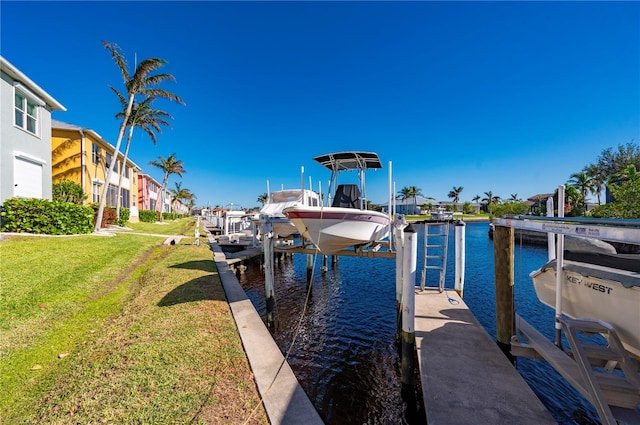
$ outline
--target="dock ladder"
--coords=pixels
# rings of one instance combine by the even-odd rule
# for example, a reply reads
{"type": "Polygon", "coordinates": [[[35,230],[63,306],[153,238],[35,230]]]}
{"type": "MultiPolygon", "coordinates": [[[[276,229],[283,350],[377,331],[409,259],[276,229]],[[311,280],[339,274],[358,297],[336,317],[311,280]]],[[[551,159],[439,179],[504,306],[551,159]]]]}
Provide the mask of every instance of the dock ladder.
{"type": "Polygon", "coordinates": [[[440,271],[438,288],[440,293],[444,291],[444,287],[446,272],[448,246],[450,222],[441,220],[437,221],[428,221],[424,222],[424,249],[423,268],[421,277],[420,288],[423,292],[425,290],[426,282],[427,269],[434,269],[440,271]],[[429,254],[435,250],[441,250],[441,254],[429,254]]]}
{"type": "Polygon", "coordinates": [[[638,361],[630,356],[625,350],[614,328],[608,323],[592,319],[572,319],[564,317],[560,321],[571,348],[572,355],[577,364],[584,385],[581,392],[591,401],[596,408],[603,424],[634,423],[640,420],[640,415],[637,410],[640,405],[640,366],[638,361]],[[589,335],[596,333],[604,335],[608,342],[608,346],[589,344],[580,339],[581,334],[589,335]],[[631,415],[634,419],[628,422],[627,415],[631,415]]]}

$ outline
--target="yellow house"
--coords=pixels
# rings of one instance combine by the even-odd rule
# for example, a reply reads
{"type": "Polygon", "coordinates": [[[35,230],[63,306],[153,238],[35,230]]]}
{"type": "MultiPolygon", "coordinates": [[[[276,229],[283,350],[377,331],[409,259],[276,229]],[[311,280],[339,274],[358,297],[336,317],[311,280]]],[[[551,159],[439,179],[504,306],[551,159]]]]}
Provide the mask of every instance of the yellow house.
{"type": "MultiPolygon", "coordinates": [[[[79,184],[87,196],[84,204],[99,203],[106,179],[106,175],[111,162],[114,158],[115,147],[106,141],[97,133],[90,129],[52,119],[52,182],[57,183],[65,180],[69,180],[79,184]]],[[[121,189],[121,206],[130,209],[130,221],[135,222],[139,221],[137,200],[138,194],[138,174],[142,169],[132,161],[127,159],[123,175],[121,189]]],[[[107,192],[106,206],[115,208],[117,203],[119,175],[124,157],[119,153],[113,175],[110,179],[107,192]]]]}

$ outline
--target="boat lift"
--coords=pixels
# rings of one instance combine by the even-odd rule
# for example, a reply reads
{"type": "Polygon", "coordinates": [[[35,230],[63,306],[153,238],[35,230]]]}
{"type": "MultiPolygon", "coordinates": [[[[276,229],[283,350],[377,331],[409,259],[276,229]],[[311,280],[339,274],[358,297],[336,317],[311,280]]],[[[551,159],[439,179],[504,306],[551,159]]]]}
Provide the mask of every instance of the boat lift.
{"type": "MultiPolygon", "coordinates": [[[[512,355],[545,360],[579,392],[594,405],[603,424],[609,425],[624,424],[640,424],[640,361],[624,350],[615,330],[610,324],[590,318],[571,319],[562,315],[562,293],[563,273],[557,273],[556,286],[556,343],[554,344],[516,313],[515,318],[515,331],[509,343],[512,355]],[[581,333],[588,334],[600,333],[608,340],[608,347],[586,344],[578,338],[581,333]],[[565,332],[571,349],[568,353],[561,347],[560,330],[565,332]]],[[[564,236],[568,235],[640,245],[640,220],[551,217],[517,215],[494,219],[496,227],[510,228],[558,234],[556,256],[558,270],[562,270],[564,255],[564,236]]],[[[550,236],[549,241],[551,255],[553,240],[550,236]]],[[[513,245],[513,231],[510,237],[513,245]]],[[[498,276],[495,284],[498,288],[498,276]]]]}

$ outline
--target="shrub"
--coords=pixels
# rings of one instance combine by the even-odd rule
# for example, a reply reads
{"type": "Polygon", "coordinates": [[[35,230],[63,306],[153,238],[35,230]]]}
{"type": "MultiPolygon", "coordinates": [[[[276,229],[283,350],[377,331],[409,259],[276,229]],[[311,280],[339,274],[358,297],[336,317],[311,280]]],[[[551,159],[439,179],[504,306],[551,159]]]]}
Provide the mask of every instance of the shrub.
{"type": "Polygon", "coordinates": [[[52,197],[54,201],[67,202],[82,205],[87,196],[83,191],[81,186],[77,183],[66,179],[52,185],[52,197]]]}
{"type": "Polygon", "coordinates": [[[139,220],[142,222],[153,223],[157,221],[158,219],[157,212],[152,210],[140,210],[139,213],[139,220]]]}
{"type": "Polygon", "coordinates": [[[130,216],[130,209],[121,207],[120,210],[120,215],[116,221],[115,224],[122,227],[126,226],[129,220],[130,216]]]}
{"type": "Polygon", "coordinates": [[[507,202],[507,203],[495,205],[493,213],[495,217],[501,217],[505,215],[521,215],[528,214],[530,207],[526,203],[522,202],[507,202]]]}
{"type": "Polygon", "coordinates": [[[463,213],[466,214],[473,214],[474,212],[474,208],[471,202],[467,201],[463,204],[463,213]]]}
{"type": "Polygon", "coordinates": [[[6,200],[2,206],[0,230],[8,232],[22,232],[57,235],[84,234],[92,232],[94,220],[94,212],[91,207],[83,206],[68,202],[50,201],[46,199],[28,198],[12,198],[6,200]]]}

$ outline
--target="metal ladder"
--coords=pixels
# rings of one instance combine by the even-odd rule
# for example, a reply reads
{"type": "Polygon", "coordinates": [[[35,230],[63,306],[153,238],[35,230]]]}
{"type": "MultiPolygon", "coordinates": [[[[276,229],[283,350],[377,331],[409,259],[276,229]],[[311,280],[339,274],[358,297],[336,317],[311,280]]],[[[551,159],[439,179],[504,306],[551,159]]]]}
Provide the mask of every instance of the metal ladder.
{"type": "Polygon", "coordinates": [[[423,267],[420,285],[420,290],[425,291],[427,269],[434,269],[440,271],[438,288],[440,293],[444,291],[444,287],[446,272],[449,232],[450,223],[447,221],[430,221],[424,222],[424,240],[423,251],[424,255],[423,262],[423,267]],[[442,255],[429,255],[429,249],[442,249],[442,255]],[[429,232],[430,228],[433,228],[434,233],[429,232]],[[432,261],[429,263],[430,258],[432,261]]]}
{"type": "Polygon", "coordinates": [[[564,317],[560,320],[584,383],[583,391],[589,395],[592,403],[596,408],[603,424],[638,423],[640,416],[637,412],[640,401],[640,364],[626,352],[614,328],[609,324],[600,320],[588,319],[572,319],[564,317]],[[587,334],[600,333],[608,340],[608,346],[588,344],[579,339],[580,333],[587,334]],[[621,416],[633,416],[632,423],[624,419],[619,421],[621,416]]]}

